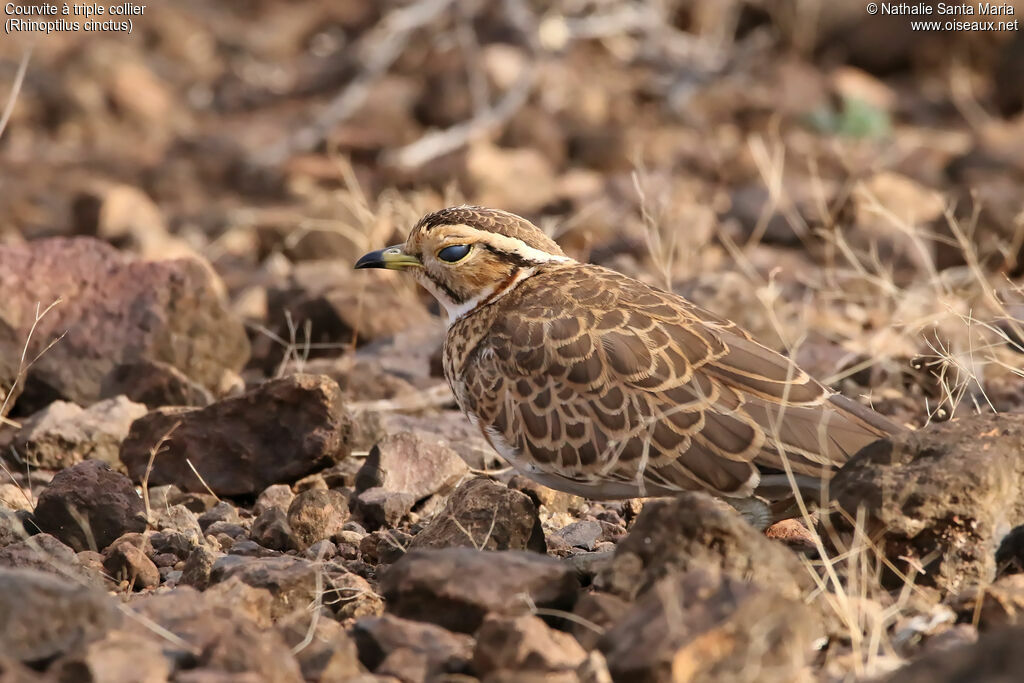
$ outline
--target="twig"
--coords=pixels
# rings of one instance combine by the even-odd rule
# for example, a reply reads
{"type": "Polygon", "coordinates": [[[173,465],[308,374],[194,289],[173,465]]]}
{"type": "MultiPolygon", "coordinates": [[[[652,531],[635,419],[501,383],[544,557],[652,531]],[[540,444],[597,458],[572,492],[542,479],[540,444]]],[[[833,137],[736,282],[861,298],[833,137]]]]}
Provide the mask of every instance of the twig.
{"type": "Polygon", "coordinates": [[[537,69],[534,64],[528,64],[517,81],[495,105],[483,111],[466,121],[461,122],[443,130],[430,132],[413,142],[388,153],[384,157],[385,164],[404,169],[417,168],[439,157],[452,152],[491,133],[505,123],[526,103],[536,81],[537,69]]]}
{"type": "Polygon", "coordinates": [[[0,136],[1,138],[9,120],[13,113],[14,107],[23,84],[29,62],[32,54],[33,47],[31,44],[24,52],[16,74],[14,82],[6,104],[2,114],[0,114],[0,136]]]}
{"type": "Polygon", "coordinates": [[[150,450],[150,454],[144,474],[141,480],[141,485],[144,502],[145,513],[147,520],[151,519],[151,511],[148,487],[150,477],[156,456],[164,444],[168,441],[175,430],[181,425],[181,421],[178,421],[164,434],[150,450]]]}
{"type": "Polygon", "coordinates": [[[41,357],[62,339],[68,333],[66,331],[53,340],[30,361],[26,364],[27,355],[31,340],[40,321],[55,307],[64,301],[59,297],[40,312],[40,303],[36,302],[36,311],[33,322],[30,328],[23,346],[18,369],[13,384],[5,394],[3,402],[0,406],[0,415],[6,415],[9,401],[14,394],[14,390],[27,372],[41,357]]]}
{"type": "Polygon", "coordinates": [[[255,158],[256,163],[268,166],[279,165],[294,153],[312,150],[324,140],[332,128],[352,115],[365,101],[369,93],[371,84],[384,74],[402,53],[412,33],[436,19],[451,5],[454,0],[421,0],[413,4],[393,10],[372,30],[363,36],[355,52],[359,57],[358,62],[364,65],[362,70],[327,106],[314,121],[285,140],[269,147],[255,158]]]}
{"type": "Polygon", "coordinates": [[[221,500],[212,490],[200,474],[194,465],[189,458],[185,458],[186,462],[190,468],[197,477],[207,491],[217,502],[221,502],[221,500]]]}

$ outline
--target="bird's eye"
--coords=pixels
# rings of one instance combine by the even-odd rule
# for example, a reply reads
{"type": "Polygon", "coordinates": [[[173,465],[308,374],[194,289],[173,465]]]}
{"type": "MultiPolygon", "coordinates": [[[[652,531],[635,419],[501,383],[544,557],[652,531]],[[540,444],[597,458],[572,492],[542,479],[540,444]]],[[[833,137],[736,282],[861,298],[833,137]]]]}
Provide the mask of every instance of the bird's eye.
{"type": "Polygon", "coordinates": [[[471,245],[465,244],[463,245],[456,245],[448,246],[442,249],[437,253],[437,257],[442,260],[450,263],[454,263],[460,261],[468,255],[471,249],[471,245]]]}

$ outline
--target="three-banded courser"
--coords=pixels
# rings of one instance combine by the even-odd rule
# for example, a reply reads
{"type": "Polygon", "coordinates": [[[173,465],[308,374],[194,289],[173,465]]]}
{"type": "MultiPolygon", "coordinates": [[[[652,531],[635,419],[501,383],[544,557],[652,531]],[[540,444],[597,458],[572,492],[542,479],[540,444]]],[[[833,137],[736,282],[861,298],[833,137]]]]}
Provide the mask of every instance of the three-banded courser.
{"type": "Polygon", "coordinates": [[[530,221],[504,211],[463,205],[428,214],[415,225],[405,243],[364,255],[355,267],[406,270],[446,308],[449,326],[443,354],[445,375],[459,404],[498,453],[526,475],[547,486],[596,499],[664,495],[686,490],[704,490],[727,500],[762,525],[772,518],[766,503],[793,495],[784,459],[801,492],[813,495],[847,457],[872,441],[902,429],[867,408],[822,386],[783,355],[759,344],[735,324],[684,299],[605,268],[575,261],[530,221]]]}

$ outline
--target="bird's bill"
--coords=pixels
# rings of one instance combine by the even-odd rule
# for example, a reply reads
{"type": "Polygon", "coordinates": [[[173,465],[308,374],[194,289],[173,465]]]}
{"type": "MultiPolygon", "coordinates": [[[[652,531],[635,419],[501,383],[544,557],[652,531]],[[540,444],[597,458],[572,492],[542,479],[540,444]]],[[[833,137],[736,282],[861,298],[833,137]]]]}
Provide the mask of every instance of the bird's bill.
{"type": "Polygon", "coordinates": [[[400,270],[412,267],[419,267],[423,265],[415,256],[407,254],[403,251],[403,245],[399,244],[365,254],[355,264],[354,269],[377,268],[400,270]]]}

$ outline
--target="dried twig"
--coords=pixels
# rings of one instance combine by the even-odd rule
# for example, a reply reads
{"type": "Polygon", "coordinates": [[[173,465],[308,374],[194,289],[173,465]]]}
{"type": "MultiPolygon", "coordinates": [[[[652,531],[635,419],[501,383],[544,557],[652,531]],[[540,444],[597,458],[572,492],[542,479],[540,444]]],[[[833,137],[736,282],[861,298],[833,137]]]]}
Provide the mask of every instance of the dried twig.
{"type": "Polygon", "coordinates": [[[1,138],[13,111],[14,107],[23,84],[27,69],[31,56],[33,47],[29,46],[23,54],[9,96],[2,114],[0,114],[0,136],[1,138]]]}
{"type": "Polygon", "coordinates": [[[403,52],[412,33],[437,19],[455,0],[421,0],[411,5],[395,9],[382,19],[377,26],[362,37],[355,51],[359,57],[358,62],[363,65],[362,71],[334,98],[313,122],[278,144],[270,146],[254,160],[258,163],[267,166],[278,166],[294,153],[312,150],[326,138],[332,128],[352,115],[365,101],[370,91],[371,84],[380,78],[403,52]]]}

